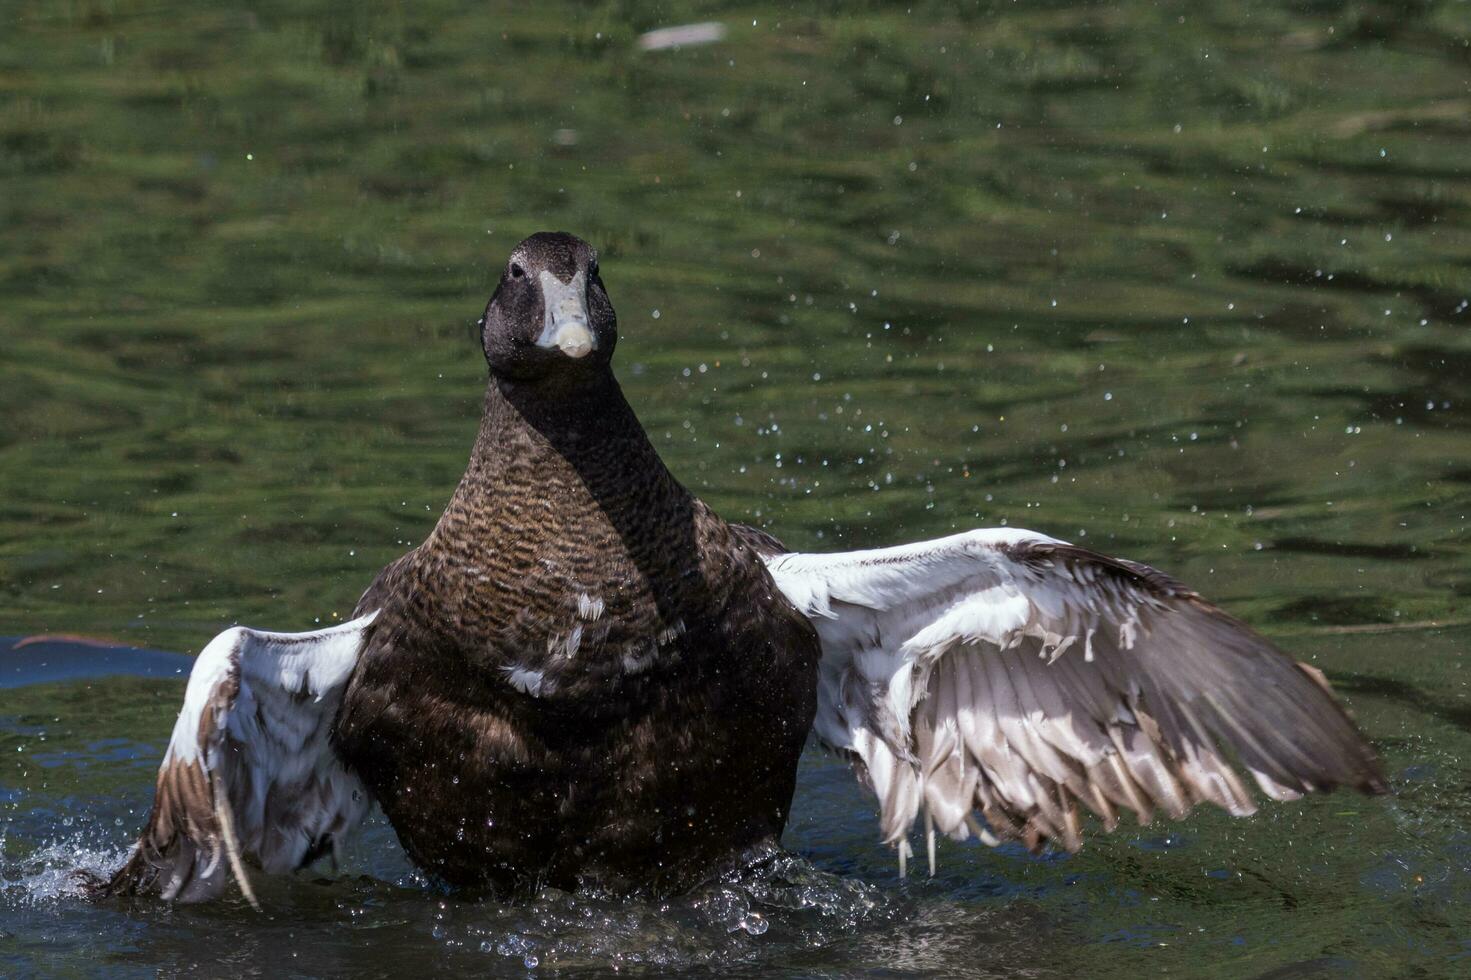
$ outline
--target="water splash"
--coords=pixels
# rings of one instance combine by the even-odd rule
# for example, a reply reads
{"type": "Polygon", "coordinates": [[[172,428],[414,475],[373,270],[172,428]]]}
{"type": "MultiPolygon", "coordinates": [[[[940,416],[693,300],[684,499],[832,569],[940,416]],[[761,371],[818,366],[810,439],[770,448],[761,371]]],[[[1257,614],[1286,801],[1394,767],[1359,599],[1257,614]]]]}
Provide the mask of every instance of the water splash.
{"type": "Polygon", "coordinates": [[[83,875],[105,877],[113,872],[127,856],[128,849],[96,842],[101,829],[88,829],[57,838],[23,854],[12,854],[12,841],[4,832],[0,833],[0,907],[37,906],[81,897],[83,875]]]}
{"type": "Polygon", "coordinates": [[[903,920],[903,897],[820,869],[801,856],[773,847],[755,853],[752,862],[683,897],[655,900],[631,900],[592,889],[569,892],[547,888],[531,897],[509,902],[450,895],[405,865],[393,848],[391,832],[380,819],[373,820],[355,850],[363,852],[332,878],[306,873],[262,879],[264,919],[234,900],[187,907],[140,900],[91,905],[83,899],[79,873],[106,877],[128,856],[113,829],[99,823],[65,832],[36,846],[14,834],[0,833],[0,907],[43,928],[102,921],[120,912],[134,928],[158,928],[166,920],[195,935],[200,929],[226,928],[244,942],[256,942],[272,920],[291,919],[294,928],[321,938],[343,930],[395,928],[410,947],[433,948],[454,959],[507,961],[526,971],[587,966],[667,970],[759,964],[822,948],[871,926],[903,920]]]}
{"type": "Polygon", "coordinates": [[[898,913],[898,904],[873,886],[822,871],[800,856],[773,848],[752,864],[687,895],[663,900],[633,901],[588,890],[572,893],[547,888],[525,903],[505,904],[444,899],[436,905],[432,928],[434,938],[446,949],[461,949],[518,962],[526,968],[600,966],[676,969],[758,963],[770,956],[820,948],[875,921],[886,921],[898,913]]]}

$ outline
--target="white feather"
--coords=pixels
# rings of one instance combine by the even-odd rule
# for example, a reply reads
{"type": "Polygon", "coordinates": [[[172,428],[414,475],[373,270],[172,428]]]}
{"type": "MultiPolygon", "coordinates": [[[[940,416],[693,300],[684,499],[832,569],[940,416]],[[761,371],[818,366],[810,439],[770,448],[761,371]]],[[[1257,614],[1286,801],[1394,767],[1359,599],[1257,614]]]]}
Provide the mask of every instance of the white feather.
{"type": "Polygon", "coordinates": [[[905,546],[832,555],[784,554],[766,559],[778,588],[814,625],[822,646],[814,731],[830,747],[855,754],[880,806],[883,837],[907,855],[906,835],[923,805],[927,815],[927,850],[933,850],[933,826],[958,839],[972,834],[989,844],[1020,836],[1034,846],[1049,838],[1077,847],[1079,803],[1096,811],[1111,828],[1118,807],[1132,808],[1146,821],[1155,808],[1179,816],[1197,799],[1211,800],[1239,815],[1255,807],[1221,749],[1239,756],[1265,794],[1280,800],[1345,782],[1371,791],[1382,785],[1372,752],[1322,686],[1259,637],[1150,568],[1100,556],[1023,529],[988,529],[905,546]],[[983,827],[969,813],[979,809],[991,826],[983,827]]]}
{"type": "MultiPolygon", "coordinates": [[[[295,870],[319,842],[343,837],[360,823],[370,805],[364,785],[341,762],[327,737],[343,693],[360,654],[364,632],[377,614],[371,614],[344,624],[300,635],[233,627],[216,636],[197,657],[160,771],[160,787],[172,779],[203,787],[210,800],[208,811],[174,813],[175,824],[166,826],[156,805],[144,837],[170,842],[164,853],[151,855],[164,898],[195,901],[217,897],[226,885],[228,866],[241,876],[241,858],[253,860],[268,874],[295,870]]],[[[240,886],[253,901],[249,884],[241,877],[240,886]]]]}

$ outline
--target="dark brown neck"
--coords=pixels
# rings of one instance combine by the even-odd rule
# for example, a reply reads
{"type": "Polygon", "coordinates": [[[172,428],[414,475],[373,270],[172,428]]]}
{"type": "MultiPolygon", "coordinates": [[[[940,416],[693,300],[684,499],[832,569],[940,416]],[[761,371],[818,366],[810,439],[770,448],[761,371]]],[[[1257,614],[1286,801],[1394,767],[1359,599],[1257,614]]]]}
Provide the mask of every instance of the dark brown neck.
{"type": "Polygon", "coordinates": [[[677,488],[679,496],[688,496],[667,471],[609,369],[604,368],[586,373],[569,384],[527,383],[491,378],[487,387],[482,421],[461,490],[489,489],[515,471],[524,471],[528,467],[571,468],[594,497],[656,491],[662,497],[677,488]]]}
{"type": "Polygon", "coordinates": [[[603,534],[610,537],[598,555],[620,554],[641,571],[660,607],[694,584],[693,573],[699,559],[697,517],[708,512],[666,469],[607,368],[552,389],[492,378],[487,390],[483,420],[467,471],[426,547],[432,553],[479,553],[485,548],[505,548],[511,538],[519,545],[570,554],[592,548],[603,534]]]}
{"type": "Polygon", "coordinates": [[[485,413],[466,474],[419,555],[428,561],[456,556],[482,566],[491,554],[506,562],[520,562],[528,555],[559,555],[561,561],[608,569],[630,569],[632,581],[642,580],[661,617],[672,623],[692,590],[702,590],[700,531],[713,517],[666,469],[607,368],[598,374],[589,372],[574,385],[551,390],[493,379],[485,392],[485,413]]]}

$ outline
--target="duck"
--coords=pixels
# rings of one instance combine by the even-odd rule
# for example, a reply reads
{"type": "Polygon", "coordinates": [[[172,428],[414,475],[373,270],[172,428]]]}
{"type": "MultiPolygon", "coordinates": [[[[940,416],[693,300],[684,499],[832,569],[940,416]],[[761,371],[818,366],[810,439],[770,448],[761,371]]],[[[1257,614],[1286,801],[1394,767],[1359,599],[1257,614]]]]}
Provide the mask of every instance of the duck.
{"type": "Polygon", "coordinates": [[[1088,827],[1113,831],[1129,811],[1144,825],[1160,813],[1176,820],[1205,802],[1247,817],[1262,796],[1280,801],[1346,786],[1370,795],[1389,791],[1379,758],[1317,668],[1299,662],[1168,574],[1025,529],[983,528],[918,543],[829,554],[793,552],[765,530],[723,520],[665,467],[612,372],[618,322],[592,246],[567,232],[539,232],[513,249],[478,326],[488,374],[482,418],[464,475],[426,540],[377,574],[346,623],[296,634],[231,626],[196,657],[142,831],[119,870],[93,887],[96,895],[149,895],[183,903],[219,899],[233,882],[256,905],[252,874],[290,874],[332,857],[376,804],[425,876],[448,887],[508,896],[548,886],[658,895],[689,890],[781,841],[796,788],[798,760],[809,738],[847,759],[876,802],[879,840],[896,849],[903,874],[919,836],[934,874],[937,837],[1077,850],[1088,827]]]}

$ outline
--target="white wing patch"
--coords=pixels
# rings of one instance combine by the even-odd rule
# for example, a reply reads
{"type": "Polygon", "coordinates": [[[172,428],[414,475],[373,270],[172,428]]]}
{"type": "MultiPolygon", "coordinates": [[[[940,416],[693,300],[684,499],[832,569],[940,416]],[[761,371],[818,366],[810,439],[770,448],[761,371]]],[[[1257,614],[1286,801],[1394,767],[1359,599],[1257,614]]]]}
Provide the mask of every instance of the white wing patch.
{"type": "Polygon", "coordinates": [[[766,560],[779,589],[815,624],[822,646],[815,733],[828,745],[849,755],[879,799],[882,836],[908,856],[907,833],[923,811],[932,871],[935,829],[959,839],[1020,840],[1035,850],[1051,839],[1072,850],[1081,845],[1080,803],[1112,830],[1122,807],[1148,823],[1157,808],[1177,818],[1198,802],[1211,801],[1240,816],[1253,812],[1256,804],[1227,759],[1235,756],[1265,794],[1278,800],[1346,784],[1373,793],[1385,790],[1377,760],[1316,671],[1293,662],[1249,629],[1152,568],[1102,556],[1026,530],[992,528],[902,547],[832,555],[784,554],[766,560]]]}
{"type": "Polygon", "coordinates": [[[137,846],[104,890],[132,894],[147,893],[188,902],[219,897],[232,870],[247,898],[255,902],[243,864],[248,858],[269,873],[294,871],[334,848],[361,822],[370,805],[364,785],[341,763],[329,741],[329,729],[362,648],[364,634],[376,613],[341,625],[303,634],[268,633],[237,626],[220,634],[198,655],[157,781],[155,802],[137,846]]]}

